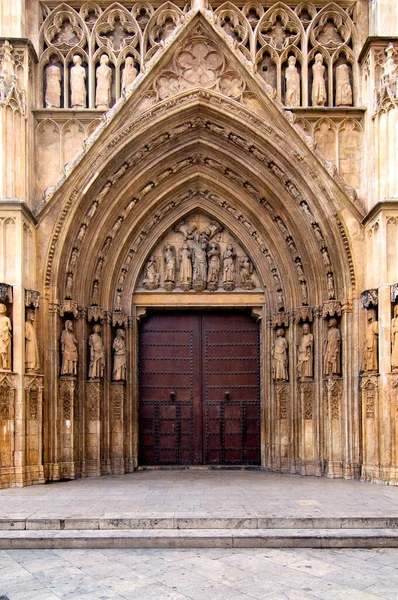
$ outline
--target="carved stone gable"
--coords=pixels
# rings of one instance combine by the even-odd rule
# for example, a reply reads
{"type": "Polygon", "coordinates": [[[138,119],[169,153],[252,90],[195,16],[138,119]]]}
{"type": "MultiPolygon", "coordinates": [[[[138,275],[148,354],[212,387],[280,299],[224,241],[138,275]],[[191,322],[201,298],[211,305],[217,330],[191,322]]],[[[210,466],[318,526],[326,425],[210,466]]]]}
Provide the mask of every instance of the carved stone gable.
{"type": "Polygon", "coordinates": [[[178,222],[167,233],[146,261],[137,287],[149,291],[192,291],[201,292],[205,290],[212,292],[219,290],[229,291],[238,290],[258,290],[261,286],[252,261],[236,239],[217,221],[199,211],[189,215],[178,222]]]}

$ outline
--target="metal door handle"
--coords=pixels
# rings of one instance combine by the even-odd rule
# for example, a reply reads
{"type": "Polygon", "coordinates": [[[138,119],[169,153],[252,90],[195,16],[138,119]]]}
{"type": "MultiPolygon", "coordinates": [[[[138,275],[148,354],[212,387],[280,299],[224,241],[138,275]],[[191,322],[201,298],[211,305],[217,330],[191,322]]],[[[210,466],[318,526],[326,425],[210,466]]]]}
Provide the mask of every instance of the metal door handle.
{"type": "Polygon", "coordinates": [[[227,403],[230,399],[231,395],[229,391],[225,391],[224,398],[225,396],[225,401],[227,401],[227,403]]]}

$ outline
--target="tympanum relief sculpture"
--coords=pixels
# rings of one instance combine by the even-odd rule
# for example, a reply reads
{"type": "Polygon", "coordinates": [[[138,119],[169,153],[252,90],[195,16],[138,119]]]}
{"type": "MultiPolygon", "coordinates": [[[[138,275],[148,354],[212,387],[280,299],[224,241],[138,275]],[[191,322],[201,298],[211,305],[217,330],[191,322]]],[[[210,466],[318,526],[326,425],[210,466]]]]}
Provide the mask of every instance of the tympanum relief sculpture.
{"type": "Polygon", "coordinates": [[[253,290],[260,287],[259,281],[252,261],[229,232],[223,229],[217,221],[211,219],[200,213],[195,213],[179,222],[165,237],[163,241],[155,248],[145,265],[140,281],[139,286],[149,291],[157,290],[176,291],[192,291],[200,292],[207,290],[212,292],[217,290],[232,291],[236,289],[253,290]]]}
{"type": "Polygon", "coordinates": [[[11,321],[7,315],[7,308],[4,304],[0,304],[0,370],[11,371],[11,336],[12,328],[11,321]]]}

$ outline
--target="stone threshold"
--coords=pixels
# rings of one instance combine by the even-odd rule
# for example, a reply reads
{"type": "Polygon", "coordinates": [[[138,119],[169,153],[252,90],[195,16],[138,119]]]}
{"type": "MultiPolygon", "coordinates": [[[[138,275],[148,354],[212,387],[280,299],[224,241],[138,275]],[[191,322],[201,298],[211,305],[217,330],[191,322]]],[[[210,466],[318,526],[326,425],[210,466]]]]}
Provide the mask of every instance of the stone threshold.
{"type": "Polygon", "coordinates": [[[147,531],[164,530],[172,531],[187,530],[263,530],[313,530],[317,529],[328,530],[365,530],[384,529],[398,532],[398,517],[287,517],[283,518],[271,517],[143,517],[110,517],[88,518],[81,517],[57,518],[50,518],[0,519],[0,533],[8,531],[59,531],[78,530],[82,531],[131,530],[143,530],[147,531]]]}
{"type": "Polygon", "coordinates": [[[398,547],[398,531],[390,529],[260,529],[233,530],[228,529],[148,530],[144,529],[136,530],[108,530],[84,531],[80,530],[60,531],[1,531],[0,536],[0,549],[69,549],[140,548],[393,548],[398,547]]]}

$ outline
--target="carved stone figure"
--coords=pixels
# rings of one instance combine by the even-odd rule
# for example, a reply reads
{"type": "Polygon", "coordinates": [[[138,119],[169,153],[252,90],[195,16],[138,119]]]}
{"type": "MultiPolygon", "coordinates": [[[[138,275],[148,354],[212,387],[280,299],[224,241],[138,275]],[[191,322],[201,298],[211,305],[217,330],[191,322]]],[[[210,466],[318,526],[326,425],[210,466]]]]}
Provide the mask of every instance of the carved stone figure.
{"type": "Polygon", "coordinates": [[[72,298],[73,290],[73,275],[72,273],[68,273],[65,287],[65,297],[66,299],[70,299],[72,298]]]}
{"type": "Polygon", "coordinates": [[[315,62],[312,68],[313,75],[312,92],[312,106],[324,106],[326,102],[327,96],[325,80],[325,67],[323,64],[323,58],[322,54],[318,53],[315,57],[315,62]]]}
{"type": "Polygon", "coordinates": [[[294,56],[290,56],[288,60],[288,66],[285,71],[286,88],[285,103],[286,107],[300,106],[300,75],[296,66],[296,59],[294,56]]]}
{"type": "Polygon", "coordinates": [[[187,242],[184,242],[180,251],[180,273],[179,271],[180,286],[183,291],[187,291],[191,289],[192,281],[192,256],[190,248],[187,242]]]}
{"type": "Polygon", "coordinates": [[[378,368],[378,323],[376,319],[376,315],[374,310],[369,310],[367,314],[367,323],[366,334],[363,357],[363,372],[377,372],[378,368]]]}
{"type": "Polygon", "coordinates": [[[236,274],[235,271],[235,261],[236,255],[233,248],[232,244],[228,244],[226,249],[223,255],[223,286],[226,291],[232,291],[235,287],[236,274]]]}
{"type": "Polygon", "coordinates": [[[395,51],[393,46],[391,42],[385,50],[386,55],[386,59],[383,65],[383,71],[382,82],[385,87],[391,87],[398,77],[398,67],[395,61],[394,56],[395,51]]]}
{"type": "Polygon", "coordinates": [[[61,348],[62,356],[61,375],[77,375],[77,362],[78,358],[77,341],[73,333],[73,325],[72,321],[68,320],[65,323],[65,327],[61,335],[61,348]]]}
{"type": "Polygon", "coordinates": [[[298,377],[303,378],[309,378],[313,377],[313,335],[310,330],[310,326],[308,323],[304,323],[302,329],[303,334],[298,348],[297,371],[298,377]]]}
{"type": "Polygon", "coordinates": [[[287,352],[288,344],[284,336],[284,329],[279,327],[276,331],[276,337],[274,343],[272,355],[272,375],[274,380],[287,380],[287,362],[288,364],[287,352]]]}
{"type": "Polygon", "coordinates": [[[134,81],[137,76],[138,72],[134,65],[134,61],[132,57],[127,57],[126,59],[122,77],[122,90],[123,90],[134,81]]]}
{"type": "Polygon", "coordinates": [[[61,71],[59,67],[52,63],[46,67],[45,74],[46,85],[45,98],[45,104],[46,108],[60,108],[61,96],[61,71]]]}
{"type": "Polygon", "coordinates": [[[165,288],[167,291],[171,291],[174,289],[176,280],[176,252],[174,246],[171,246],[171,244],[166,244],[163,251],[164,260],[165,276],[164,278],[165,282],[165,288]]]}
{"type": "Polygon", "coordinates": [[[143,285],[147,290],[153,290],[159,288],[159,283],[160,277],[157,268],[155,257],[151,256],[148,261],[146,265],[145,275],[143,285]]]}
{"type": "Polygon", "coordinates": [[[114,381],[126,381],[127,361],[127,350],[125,340],[125,333],[123,329],[117,329],[116,333],[116,337],[113,343],[114,358],[113,371],[112,377],[114,381]]]}
{"type": "Polygon", "coordinates": [[[246,290],[250,290],[255,288],[255,283],[253,280],[254,267],[249,257],[245,255],[245,256],[241,258],[239,268],[239,273],[240,277],[241,287],[246,290]]]}
{"type": "Polygon", "coordinates": [[[34,325],[35,321],[35,311],[30,309],[27,313],[27,320],[25,323],[25,368],[26,372],[37,372],[40,367],[39,351],[36,333],[34,325]]]}
{"type": "Polygon", "coordinates": [[[327,274],[327,278],[328,298],[330,299],[334,299],[335,297],[335,290],[333,274],[330,272],[328,272],[327,274]]]}
{"type": "Polygon", "coordinates": [[[73,62],[74,66],[71,68],[70,75],[71,97],[71,105],[73,109],[80,109],[86,107],[86,97],[87,93],[85,79],[86,81],[86,72],[82,64],[82,59],[80,55],[73,55],[73,62]]]}
{"type": "Polygon", "coordinates": [[[94,325],[93,329],[93,333],[89,337],[89,347],[90,351],[89,362],[89,368],[88,375],[89,379],[102,378],[104,373],[105,359],[105,353],[102,339],[100,334],[101,332],[101,327],[98,325],[94,325]]]}
{"type": "Polygon", "coordinates": [[[12,329],[11,320],[6,315],[7,309],[4,304],[0,304],[0,370],[4,370],[11,371],[11,335],[12,329]]]}
{"type": "Polygon", "coordinates": [[[221,264],[220,259],[220,251],[219,246],[216,242],[212,242],[210,248],[207,253],[208,259],[208,266],[207,287],[210,291],[214,291],[218,289],[219,283],[220,268],[221,264]]]}
{"type": "Polygon", "coordinates": [[[336,71],[336,106],[351,106],[353,101],[352,93],[352,89],[350,81],[350,73],[349,66],[345,63],[337,66],[336,71]]]}
{"type": "Polygon", "coordinates": [[[109,60],[109,55],[103,54],[100,59],[100,65],[96,71],[96,78],[97,82],[96,89],[96,98],[95,102],[96,108],[104,110],[108,109],[110,107],[111,97],[111,91],[112,69],[108,66],[109,60]]]}
{"type": "Polygon", "coordinates": [[[340,375],[340,364],[341,342],[341,335],[337,325],[337,320],[333,318],[329,322],[329,329],[327,337],[325,341],[324,360],[324,375],[340,375]]]}
{"type": "Polygon", "coordinates": [[[398,304],[394,308],[394,317],[392,320],[391,326],[392,346],[392,350],[391,363],[393,371],[398,371],[398,304]]]}
{"type": "Polygon", "coordinates": [[[206,287],[207,277],[207,241],[203,239],[194,245],[193,254],[193,288],[197,291],[202,291],[206,287]]]}

